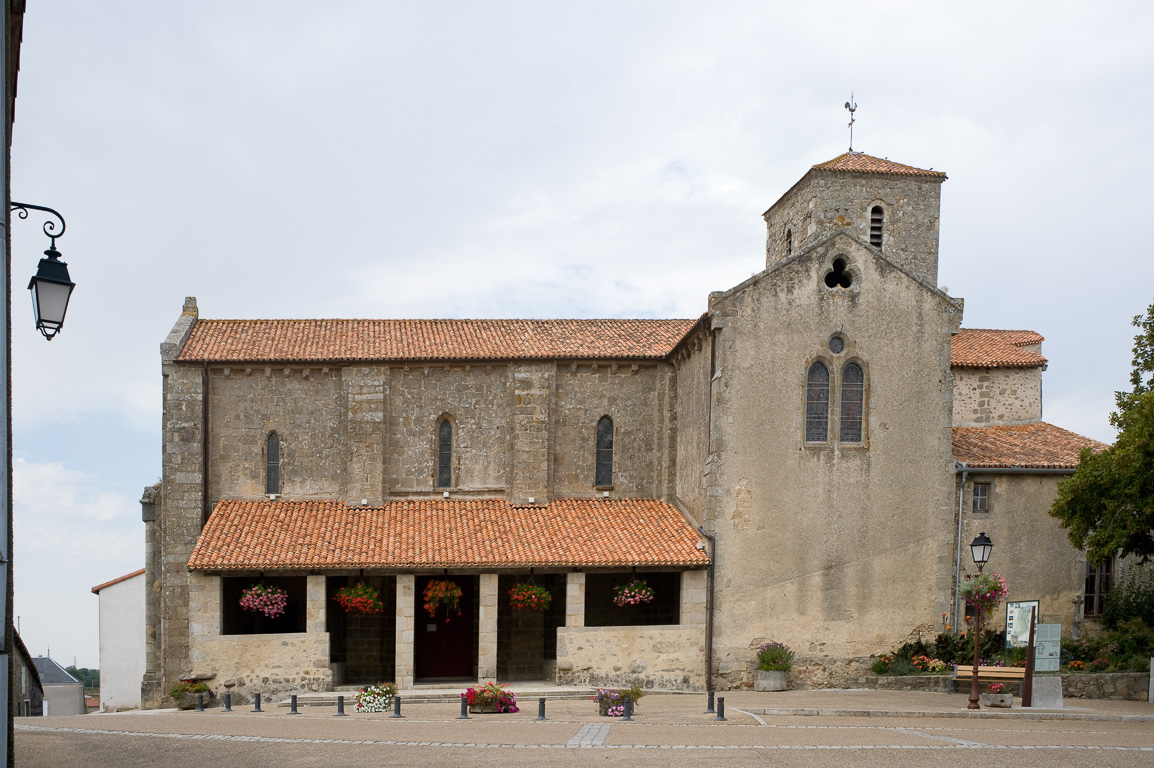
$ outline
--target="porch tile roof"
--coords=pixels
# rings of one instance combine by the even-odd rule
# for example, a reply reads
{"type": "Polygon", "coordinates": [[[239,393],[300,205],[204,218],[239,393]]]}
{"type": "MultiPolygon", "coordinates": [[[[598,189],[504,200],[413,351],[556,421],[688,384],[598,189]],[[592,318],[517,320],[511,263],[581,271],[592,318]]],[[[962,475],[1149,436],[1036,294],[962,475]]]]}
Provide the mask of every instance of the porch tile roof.
{"type": "Polygon", "coordinates": [[[1025,330],[962,329],[951,338],[951,365],[955,367],[974,367],[983,368],[1006,367],[1028,368],[1045,366],[1047,359],[1039,353],[1024,349],[1025,346],[1040,344],[1045,338],[1033,331],[1025,330]]]}
{"type": "Polygon", "coordinates": [[[191,570],[213,571],[378,568],[395,569],[529,567],[702,566],[709,564],[704,552],[695,548],[701,537],[674,506],[655,499],[556,499],[541,505],[515,506],[503,499],[416,499],[391,501],[380,507],[350,507],[340,501],[260,501],[226,500],[219,502],[202,532],[188,565],[191,570]]]}
{"type": "Polygon", "coordinates": [[[1004,468],[1008,467],[1072,469],[1077,466],[1081,449],[1086,446],[1097,452],[1107,448],[1106,444],[1043,422],[1025,425],[953,428],[953,452],[955,460],[963,462],[971,468],[1004,468]]]}
{"type": "Polygon", "coordinates": [[[664,359],[698,320],[694,319],[402,319],[364,320],[334,319],[330,320],[197,320],[177,360],[188,362],[290,362],[482,360],[567,359],[664,359]]]}

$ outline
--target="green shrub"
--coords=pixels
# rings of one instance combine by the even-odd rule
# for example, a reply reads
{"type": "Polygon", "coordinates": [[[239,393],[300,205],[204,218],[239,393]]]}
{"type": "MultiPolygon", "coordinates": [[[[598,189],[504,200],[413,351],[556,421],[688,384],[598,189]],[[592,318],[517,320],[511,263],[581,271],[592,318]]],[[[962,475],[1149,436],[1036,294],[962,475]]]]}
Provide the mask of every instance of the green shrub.
{"type": "Polygon", "coordinates": [[[909,659],[901,658],[895,658],[893,662],[890,666],[890,670],[888,674],[895,676],[919,675],[924,673],[909,659]]]}
{"type": "Polygon", "coordinates": [[[757,655],[758,669],[762,671],[790,671],[794,654],[791,649],[779,642],[770,642],[759,647],[757,655]]]}
{"type": "Polygon", "coordinates": [[[1116,582],[1106,598],[1102,617],[1104,627],[1112,629],[1120,624],[1138,619],[1148,626],[1154,626],[1154,575],[1149,571],[1132,569],[1127,579],[1116,582]]]}
{"type": "Polygon", "coordinates": [[[195,695],[199,693],[209,694],[210,690],[208,685],[201,681],[192,680],[190,681],[180,681],[171,688],[169,692],[169,696],[174,699],[178,699],[183,695],[188,694],[195,695]]]}

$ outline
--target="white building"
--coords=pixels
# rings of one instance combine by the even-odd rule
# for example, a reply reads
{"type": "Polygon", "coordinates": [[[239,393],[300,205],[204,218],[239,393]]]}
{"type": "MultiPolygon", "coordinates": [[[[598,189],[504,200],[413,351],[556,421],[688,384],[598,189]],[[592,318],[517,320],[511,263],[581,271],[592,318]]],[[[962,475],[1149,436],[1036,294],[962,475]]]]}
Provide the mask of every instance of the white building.
{"type": "Polygon", "coordinates": [[[106,711],[140,708],[141,703],[141,683],[145,668],[145,624],[144,617],[145,595],[145,572],[143,568],[92,588],[92,592],[99,597],[100,686],[101,694],[101,708],[106,711]]]}

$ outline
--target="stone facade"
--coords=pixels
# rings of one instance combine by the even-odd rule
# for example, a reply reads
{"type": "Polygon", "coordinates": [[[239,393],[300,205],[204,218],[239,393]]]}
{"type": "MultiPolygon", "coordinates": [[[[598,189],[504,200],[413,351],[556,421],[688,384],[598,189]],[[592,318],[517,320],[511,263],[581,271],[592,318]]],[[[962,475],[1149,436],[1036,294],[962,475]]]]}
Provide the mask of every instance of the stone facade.
{"type": "Polygon", "coordinates": [[[164,383],[164,479],[143,499],[147,558],[145,706],[158,706],[171,683],[188,674],[215,674],[244,695],[319,689],[390,673],[402,688],[413,684],[429,625],[421,614],[418,584],[432,572],[401,569],[360,574],[389,597],[382,620],[347,619],[335,630],[326,578],[359,577],[355,568],[308,573],[307,630],[277,635],[222,635],[220,574],[188,571],[189,560],[208,515],[221,499],[258,500],[270,492],[265,447],[272,432],[281,440],[278,498],[376,506],[398,499],[501,497],[522,508],[561,498],[633,497],[669,501],[700,531],[714,569],[681,572],[678,622],[636,626],[586,626],[596,571],[570,567],[537,570],[560,602],[555,614],[513,615],[500,580],[531,575],[523,568],[464,569],[462,578],[477,579],[471,665],[477,678],[554,676],[558,681],[660,688],[749,687],[756,647],[770,639],[787,643],[799,654],[790,684],[795,687],[837,686],[868,673],[870,658],[919,635],[933,635],[953,610],[958,551],[981,529],[998,542],[996,570],[1012,578],[1012,599],[1042,599],[1045,618],[1067,624],[1086,567],[1046,512],[1062,474],[988,470],[962,475],[952,456],[952,427],[1031,423],[1041,417],[1040,369],[950,369],[951,338],[960,328],[963,303],[936,288],[939,179],[813,169],[767,211],[767,268],[731,290],[710,295],[707,312],[663,358],[535,358],[321,361],[280,364],[177,361],[198,317],[192,299],[161,348],[164,383]],[[819,362],[830,375],[823,440],[807,431],[808,371],[819,362]],[[596,427],[604,416],[613,421],[612,484],[596,485],[596,427]],[[860,426],[842,431],[843,408],[852,423],[851,363],[863,374],[860,426]],[[438,482],[438,431],[446,421],[452,429],[449,483],[438,482]],[[990,482],[990,511],[976,515],[970,510],[973,482],[990,482]],[[871,209],[883,208],[882,246],[870,245],[871,209]]]}
{"type": "Polygon", "coordinates": [[[1042,419],[1042,389],[1040,368],[956,368],[954,372],[955,380],[953,414],[954,425],[961,427],[977,427],[999,425],[1015,425],[1035,423],[1042,419]]]}

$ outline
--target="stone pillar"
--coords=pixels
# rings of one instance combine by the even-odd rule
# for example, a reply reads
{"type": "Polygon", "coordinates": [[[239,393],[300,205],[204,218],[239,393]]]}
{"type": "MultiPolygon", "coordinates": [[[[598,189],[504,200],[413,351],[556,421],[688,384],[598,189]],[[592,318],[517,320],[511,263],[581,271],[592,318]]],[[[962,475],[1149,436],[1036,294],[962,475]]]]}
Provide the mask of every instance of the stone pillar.
{"type": "Polygon", "coordinates": [[[411,574],[399,574],[396,578],[396,589],[395,630],[396,638],[395,661],[395,681],[399,689],[411,689],[414,681],[415,606],[415,576],[411,574]]]}
{"type": "Polygon", "coordinates": [[[348,452],[345,501],[349,506],[360,506],[363,499],[373,507],[383,504],[385,463],[387,450],[384,423],[389,385],[389,367],[360,367],[352,366],[343,371],[342,381],[345,391],[347,410],[348,452]]]}
{"type": "Polygon", "coordinates": [[[479,601],[478,680],[496,679],[497,673],[498,577],[497,573],[482,573],[480,577],[479,601]]]}
{"type": "Polygon", "coordinates": [[[585,627],[585,585],[586,577],[584,573],[576,572],[566,573],[566,612],[565,627],[585,627]]]}
{"type": "Polygon", "coordinates": [[[538,504],[547,503],[549,490],[550,444],[550,405],[555,387],[556,364],[529,364],[510,367],[513,399],[513,429],[512,472],[509,487],[509,500],[515,504],[528,504],[531,497],[538,504]]]}
{"type": "Polygon", "coordinates": [[[326,633],[326,577],[322,575],[308,575],[306,582],[306,633],[326,633]]]}
{"type": "Polygon", "coordinates": [[[707,570],[689,570],[681,572],[680,599],[680,625],[704,628],[706,623],[707,570]]]}

